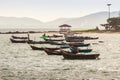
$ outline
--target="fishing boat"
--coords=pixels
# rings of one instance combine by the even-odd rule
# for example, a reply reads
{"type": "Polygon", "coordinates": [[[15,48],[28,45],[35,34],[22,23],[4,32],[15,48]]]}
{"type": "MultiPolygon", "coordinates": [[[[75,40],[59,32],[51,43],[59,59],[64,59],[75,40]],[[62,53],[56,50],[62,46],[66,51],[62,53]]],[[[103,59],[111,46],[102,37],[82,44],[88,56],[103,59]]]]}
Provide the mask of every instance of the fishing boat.
{"type": "Polygon", "coordinates": [[[51,50],[57,50],[61,48],[53,48],[43,47],[39,47],[31,45],[29,46],[34,50],[44,50],[44,48],[51,50]]]}
{"type": "Polygon", "coordinates": [[[27,40],[17,40],[10,38],[10,41],[13,43],[25,43],[29,41],[27,40]]]}
{"type": "Polygon", "coordinates": [[[28,39],[28,37],[22,37],[18,36],[20,37],[12,35],[11,37],[14,39],[28,39]]]}
{"type": "MultiPolygon", "coordinates": [[[[54,45],[74,45],[77,44],[75,45],[84,44],[83,42],[70,42],[58,41],[49,41],[49,44],[54,45]]],[[[89,44],[85,45],[87,46],[88,45],[89,47],[89,44]]]]}
{"type": "Polygon", "coordinates": [[[45,41],[64,41],[64,39],[50,39],[44,38],[45,41]]]}
{"type": "Polygon", "coordinates": [[[49,35],[51,36],[47,35],[46,37],[53,38],[64,37],[61,35],[57,35],[53,34],[55,35],[49,35]]]}
{"type": "Polygon", "coordinates": [[[54,35],[56,34],[52,35],[55,37],[63,37],[63,35],[54,35]]]}
{"type": "Polygon", "coordinates": [[[92,49],[82,49],[78,50],[80,53],[88,53],[92,51],[92,49]]]}
{"type": "Polygon", "coordinates": [[[76,53],[80,52],[81,53],[88,53],[92,51],[92,49],[82,49],[74,46],[70,46],[70,48],[71,52],[76,53]]]}
{"type": "Polygon", "coordinates": [[[54,45],[63,45],[67,44],[67,43],[55,41],[49,41],[49,44],[54,45]]]}
{"type": "Polygon", "coordinates": [[[31,45],[29,46],[33,49],[31,50],[44,50],[44,48],[42,47],[38,47],[31,45]]]}
{"type": "Polygon", "coordinates": [[[84,39],[64,39],[68,42],[84,42],[84,39]]]}
{"type": "Polygon", "coordinates": [[[99,55],[101,54],[81,54],[79,53],[75,54],[67,51],[63,51],[62,49],[62,54],[65,59],[99,59],[99,55]]]}
{"type": "Polygon", "coordinates": [[[90,46],[90,43],[86,44],[82,43],[84,44],[75,44],[63,45],[59,47],[62,48],[70,48],[70,46],[79,47],[86,47],[90,46]]]}
{"type": "Polygon", "coordinates": [[[61,50],[52,50],[45,48],[44,47],[44,51],[49,55],[62,55],[61,50]]]}
{"type": "Polygon", "coordinates": [[[29,41],[26,43],[31,44],[49,44],[49,41],[29,41]]]}
{"type": "Polygon", "coordinates": [[[81,43],[77,44],[79,43],[75,43],[73,44],[69,44],[69,46],[81,47],[86,47],[90,46],[90,43],[84,44],[86,43],[81,43]]]}
{"type": "Polygon", "coordinates": [[[91,37],[85,36],[87,37],[81,36],[74,36],[72,37],[66,37],[66,41],[67,40],[79,39],[82,40],[80,39],[87,40],[92,40],[100,38],[98,37],[91,37]]]}

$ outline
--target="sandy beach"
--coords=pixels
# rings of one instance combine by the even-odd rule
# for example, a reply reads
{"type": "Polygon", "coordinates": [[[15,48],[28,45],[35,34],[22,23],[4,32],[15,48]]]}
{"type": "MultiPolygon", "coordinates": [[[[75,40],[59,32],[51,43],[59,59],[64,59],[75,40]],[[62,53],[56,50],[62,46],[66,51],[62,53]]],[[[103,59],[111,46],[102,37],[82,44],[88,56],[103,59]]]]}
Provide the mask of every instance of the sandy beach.
{"type": "MultiPolygon", "coordinates": [[[[92,46],[88,47],[94,50],[90,53],[99,53],[100,55],[100,59],[98,60],[64,60],[63,56],[49,56],[43,51],[33,51],[27,43],[21,44],[19,44],[11,43],[9,38],[11,37],[11,34],[0,34],[0,76],[0,80],[120,80],[120,34],[118,33],[84,33],[79,35],[84,36],[99,37],[99,39],[95,40],[86,40],[85,43],[91,43],[91,45],[92,46]]],[[[30,35],[31,39],[40,40],[39,36],[42,35],[39,33],[37,34],[32,34],[30,35]]],[[[16,34],[19,35],[23,35],[27,36],[24,34],[16,34]]],[[[46,45],[41,45],[38,46],[46,46],[46,45]]],[[[47,46],[51,46],[52,45],[47,45],[47,46]]]]}

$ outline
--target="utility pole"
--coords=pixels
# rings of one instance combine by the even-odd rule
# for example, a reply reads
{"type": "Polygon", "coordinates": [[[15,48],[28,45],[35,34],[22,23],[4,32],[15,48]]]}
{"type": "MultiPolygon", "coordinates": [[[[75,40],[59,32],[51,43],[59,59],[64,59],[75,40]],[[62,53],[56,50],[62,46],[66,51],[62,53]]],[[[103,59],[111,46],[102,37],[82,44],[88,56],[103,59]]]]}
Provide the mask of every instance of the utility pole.
{"type": "Polygon", "coordinates": [[[118,13],[120,19],[120,9],[119,11],[119,15],[118,13]]]}
{"type": "Polygon", "coordinates": [[[113,4],[107,4],[108,8],[108,20],[110,17],[110,6],[113,4]]]}

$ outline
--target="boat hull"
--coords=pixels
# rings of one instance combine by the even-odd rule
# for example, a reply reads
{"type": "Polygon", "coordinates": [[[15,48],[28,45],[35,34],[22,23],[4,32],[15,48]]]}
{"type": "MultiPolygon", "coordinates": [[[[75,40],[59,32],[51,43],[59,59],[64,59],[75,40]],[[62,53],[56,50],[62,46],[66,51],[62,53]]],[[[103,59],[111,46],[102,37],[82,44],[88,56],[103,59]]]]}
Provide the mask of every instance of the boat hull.
{"type": "Polygon", "coordinates": [[[47,49],[45,47],[44,51],[49,55],[62,55],[62,53],[59,49],[59,51],[47,49]]]}
{"type": "Polygon", "coordinates": [[[62,54],[65,59],[98,59],[100,54],[76,54],[68,52],[63,51],[62,54]]]}
{"type": "Polygon", "coordinates": [[[88,53],[92,51],[92,49],[82,49],[78,51],[81,53],[88,53]]]}
{"type": "Polygon", "coordinates": [[[31,44],[49,44],[49,42],[45,41],[29,41],[26,43],[31,44]]]}
{"type": "Polygon", "coordinates": [[[17,39],[28,39],[28,37],[21,37],[15,36],[11,36],[12,38],[17,39]]]}
{"type": "Polygon", "coordinates": [[[10,38],[10,41],[13,43],[25,43],[29,41],[27,40],[17,40],[10,38]]]}
{"type": "Polygon", "coordinates": [[[34,50],[44,50],[44,48],[51,50],[57,50],[61,48],[53,48],[43,47],[39,47],[30,45],[30,47],[34,50]]]}

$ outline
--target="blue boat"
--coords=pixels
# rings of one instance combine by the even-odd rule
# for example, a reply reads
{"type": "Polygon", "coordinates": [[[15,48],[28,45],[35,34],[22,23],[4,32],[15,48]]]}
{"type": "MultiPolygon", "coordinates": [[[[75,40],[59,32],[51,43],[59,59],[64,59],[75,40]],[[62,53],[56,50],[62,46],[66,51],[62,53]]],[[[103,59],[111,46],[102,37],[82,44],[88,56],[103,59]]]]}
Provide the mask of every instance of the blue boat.
{"type": "Polygon", "coordinates": [[[79,36],[77,37],[75,36],[71,37],[66,37],[66,40],[78,39],[79,40],[87,40],[98,39],[98,37],[91,37],[85,36],[87,37],[79,36]]]}
{"type": "Polygon", "coordinates": [[[79,47],[86,47],[90,46],[90,43],[86,44],[71,44],[62,46],[59,48],[69,48],[70,46],[79,47]]]}
{"type": "Polygon", "coordinates": [[[70,49],[72,53],[79,53],[77,52],[84,53],[88,53],[92,51],[92,49],[80,49],[76,47],[72,46],[71,45],[70,49]]]}
{"type": "Polygon", "coordinates": [[[82,49],[78,51],[81,53],[88,53],[92,51],[92,49],[82,49]]]}
{"type": "Polygon", "coordinates": [[[83,44],[69,44],[70,46],[81,47],[86,47],[90,46],[90,43],[86,44],[82,43],[83,44]]]}

